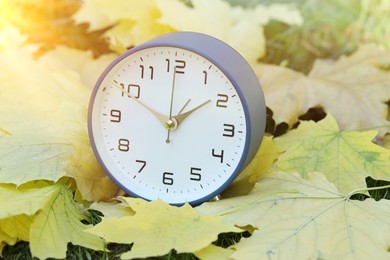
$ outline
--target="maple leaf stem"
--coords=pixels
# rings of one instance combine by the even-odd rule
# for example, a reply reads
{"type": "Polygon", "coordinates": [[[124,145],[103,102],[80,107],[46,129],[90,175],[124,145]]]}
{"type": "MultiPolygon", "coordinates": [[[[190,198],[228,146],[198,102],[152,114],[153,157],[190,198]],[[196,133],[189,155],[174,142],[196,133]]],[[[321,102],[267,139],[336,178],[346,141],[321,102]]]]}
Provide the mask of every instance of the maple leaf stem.
{"type": "MultiPolygon", "coordinates": [[[[345,218],[347,223],[347,226],[350,227],[351,227],[350,219],[349,216],[347,208],[347,202],[349,202],[351,197],[355,194],[357,194],[363,192],[374,190],[377,190],[390,188],[390,185],[384,185],[386,186],[374,187],[361,189],[355,190],[347,194],[345,198],[346,203],[344,205],[345,218]]],[[[352,229],[348,228],[349,239],[350,238],[352,237],[351,230],[352,229]]]]}
{"type": "Polygon", "coordinates": [[[385,128],[389,128],[390,130],[390,125],[384,124],[386,125],[381,125],[364,128],[360,128],[355,130],[348,130],[351,131],[363,131],[376,130],[385,128]]]}
{"type": "Polygon", "coordinates": [[[346,199],[349,200],[351,196],[355,195],[356,194],[368,191],[377,190],[385,189],[389,189],[390,187],[390,185],[386,185],[384,186],[374,187],[361,189],[355,190],[351,192],[346,195],[346,199]]]}
{"type": "Polygon", "coordinates": [[[12,136],[12,133],[2,128],[0,128],[0,132],[3,132],[5,136],[6,135],[12,136]]]}
{"type": "Polygon", "coordinates": [[[344,199],[339,199],[341,200],[337,200],[333,203],[329,205],[325,208],[318,212],[314,215],[310,217],[307,221],[299,226],[296,230],[297,231],[301,229],[318,217],[324,213],[325,212],[332,208],[336,205],[344,201],[344,199]]]}

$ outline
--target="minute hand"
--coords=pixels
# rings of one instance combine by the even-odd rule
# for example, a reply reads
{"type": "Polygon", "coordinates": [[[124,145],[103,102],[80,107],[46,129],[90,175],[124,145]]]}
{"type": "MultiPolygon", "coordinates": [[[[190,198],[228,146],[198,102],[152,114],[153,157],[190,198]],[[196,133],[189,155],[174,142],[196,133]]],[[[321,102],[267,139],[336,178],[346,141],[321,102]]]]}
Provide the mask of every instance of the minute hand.
{"type": "Polygon", "coordinates": [[[176,115],[177,116],[173,116],[173,117],[177,122],[177,123],[179,126],[181,122],[182,123],[185,118],[186,118],[191,114],[208,103],[212,100],[208,100],[206,101],[194,108],[184,113],[176,115]]]}

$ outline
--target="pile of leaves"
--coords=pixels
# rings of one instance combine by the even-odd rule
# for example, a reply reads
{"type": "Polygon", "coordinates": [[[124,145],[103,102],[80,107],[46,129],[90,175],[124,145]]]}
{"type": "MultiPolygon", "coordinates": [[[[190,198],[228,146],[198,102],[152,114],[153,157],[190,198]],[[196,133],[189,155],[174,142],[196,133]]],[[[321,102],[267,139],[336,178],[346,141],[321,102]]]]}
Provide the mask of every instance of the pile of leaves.
{"type": "Polygon", "coordinates": [[[367,1],[341,1],[325,8],[318,8],[324,1],[298,1],[298,5],[259,3],[245,6],[241,1],[203,0],[181,1],[177,0],[87,1],[59,1],[55,4],[47,5],[51,1],[36,0],[32,1],[0,1],[0,208],[0,253],[6,259],[26,245],[23,257],[64,258],[71,252],[80,258],[105,257],[139,258],[174,255],[205,259],[261,259],[265,258],[312,259],[365,259],[369,258],[384,259],[390,257],[390,140],[389,136],[390,106],[390,54],[386,10],[390,11],[390,3],[378,0],[371,6],[367,1]],[[175,207],[158,200],[150,202],[125,196],[108,178],[97,163],[88,139],[86,118],[90,93],[99,74],[118,54],[159,34],[181,30],[199,31],[220,38],[238,50],[252,65],[262,86],[268,107],[267,133],[255,158],[222,195],[222,200],[205,203],[195,208],[188,205],[175,207]],[[328,11],[338,8],[346,2],[355,8],[341,8],[339,12],[349,12],[347,19],[326,29],[319,26],[314,33],[313,25],[324,25],[329,20],[328,11]],[[14,18],[22,13],[30,23],[14,18]],[[310,18],[314,9],[319,18],[316,22],[310,18]],[[330,41],[331,35],[339,37],[330,41]]]}

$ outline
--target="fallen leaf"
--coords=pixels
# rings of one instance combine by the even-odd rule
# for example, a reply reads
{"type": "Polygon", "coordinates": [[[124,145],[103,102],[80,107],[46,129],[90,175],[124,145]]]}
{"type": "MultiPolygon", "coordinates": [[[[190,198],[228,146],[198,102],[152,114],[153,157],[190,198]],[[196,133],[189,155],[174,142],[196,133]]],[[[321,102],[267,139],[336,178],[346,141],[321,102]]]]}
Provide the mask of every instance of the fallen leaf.
{"type": "Polygon", "coordinates": [[[200,259],[205,260],[225,260],[230,259],[231,255],[234,253],[234,249],[230,248],[224,248],[216,246],[212,244],[198,251],[194,252],[194,255],[200,259]]]}
{"type": "MultiPolygon", "coordinates": [[[[10,44],[4,46],[0,53],[0,81],[6,83],[2,85],[0,99],[0,127],[9,134],[0,140],[0,182],[7,183],[14,183],[18,185],[32,180],[41,179],[56,181],[65,174],[65,162],[70,156],[72,147],[64,135],[63,129],[64,125],[54,120],[56,113],[66,101],[55,95],[53,86],[58,86],[57,91],[61,89],[55,75],[32,58],[33,50],[27,44],[21,47],[10,44]],[[15,59],[20,61],[15,63],[15,59]]],[[[0,30],[0,37],[9,35],[8,31],[0,30]]],[[[14,35],[18,33],[13,30],[14,35]]]]}
{"type": "Polygon", "coordinates": [[[121,217],[134,215],[135,213],[129,206],[126,202],[112,201],[110,202],[96,202],[92,204],[89,208],[100,212],[106,217],[115,217],[119,218],[121,217]]]}
{"type": "Polygon", "coordinates": [[[384,200],[377,202],[372,199],[358,201],[348,199],[357,191],[353,191],[346,195],[339,192],[332,183],[328,182],[322,174],[312,173],[305,180],[297,174],[278,172],[266,177],[259,181],[254,190],[249,195],[203,204],[195,210],[201,215],[218,215],[225,216],[224,222],[242,226],[250,224],[256,228],[251,237],[243,239],[237,244],[232,246],[235,250],[231,259],[365,259],[369,258],[382,259],[388,258],[389,254],[388,250],[390,238],[390,201],[384,200]]]}
{"type": "Polygon", "coordinates": [[[168,26],[158,22],[157,19],[160,18],[161,14],[154,0],[147,1],[139,0],[126,1],[121,0],[112,2],[102,1],[92,1],[84,1],[77,13],[73,16],[77,23],[87,22],[90,26],[90,30],[97,30],[106,28],[110,28],[105,34],[110,43],[110,48],[118,53],[122,53],[128,48],[142,43],[152,38],[161,34],[173,31],[173,29],[168,26]]]}
{"type": "Polygon", "coordinates": [[[5,244],[11,245],[20,240],[29,241],[30,243],[32,255],[41,258],[53,257],[62,258],[66,256],[67,245],[70,241],[74,244],[81,245],[97,250],[103,250],[104,248],[102,241],[96,237],[82,232],[87,226],[81,223],[81,220],[86,218],[80,206],[73,200],[71,191],[66,187],[60,184],[48,185],[43,182],[37,183],[30,183],[17,188],[15,185],[7,184],[0,184],[0,207],[5,210],[0,211],[0,248],[5,244]]]}
{"type": "MultiPolygon", "coordinates": [[[[20,215],[14,216],[4,219],[0,219],[0,244],[4,241],[7,245],[12,245],[16,242],[21,240],[25,241],[29,241],[30,230],[30,226],[32,222],[34,217],[28,216],[24,214],[20,215]],[[2,240],[2,236],[1,233],[3,233],[3,238],[5,234],[6,239],[2,240]]],[[[0,249],[0,254],[1,252],[1,247],[0,249]]]]}
{"type": "Polygon", "coordinates": [[[336,61],[317,61],[308,76],[301,74],[290,69],[277,66],[260,64],[253,67],[263,88],[267,105],[274,113],[274,118],[277,124],[285,122],[292,126],[300,115],[304,114],[309,108],[319,106],[323,107],[325,111],[334,115],[340,125],[341,129],[351,129],[372,128],[390,124],[386,119],[388,106],[384,103],[390,99],[390,72],[380,69],[381,64],[387,63],[390,58],[390,51],[381,49],[377,47],[362,46],[359,50],[350,56],[341,58],[336,61]]]}
{"type": "Polygon", "coordinates": [[[135,41],[134,37],[131,32],[133,28],[135,25],[135,21],[127,19],[122,19],[119,23],[114,26],[105,33],[106,36],[109,40],[110,45],[110,49],[119,54],[123,53],[127,51],[128,46],[132,46],[135,41]]]}
{"type": "Polygon", "coordinates": [[[30,227],[31,223],[35,216],[30,216],[24,214],[12,216],[0,220],[0,256],[2,255],[2,251],[5,245],[13,245],[17,242],[22,240],[25,241],[29,241],[30,227]]]}
{"type": "Polygon", "coordinates": [[[72,71],[77,72],[77,79],[83,83],[88,88],[82,87],[82,88],[88,90],[82,96],[88,98],[91,90],[95,84],[103,70],[117,57],[117,54],[111,53],[99,56],[98,58],[94,58],[91,51],[87,51],[75,49],[60,45],[54,49],[46,52],[40,56],[37,62],[51,71],[63,72],[64,71],[72,71]]]}
{"type": "Polygon", "coordinates": [[[203,33],[213,36],[225,42],[234,48],[249,62],[255,62],[265,54],[265,41],[262,28],[255,18],[256,16],[251,16],[252,9],[245,10],[240,7],[232,7],[227,2],[220,0],[211,1],[203,0],[191,0],[192,6],[190,7],[179,1],[165,0],[156,0],[156,4],[161,12],[161,17],[158,21],[173,28],[178,31],[191,31],[203,33]]]}
{"type": "Polygon", "coordinates": [[[156,36],[173,31],[193,31],[208,34],[226,42],[238,51],[249,63],[254,63],[265,54],[265,41],[262,26],[268,23],[270,19],[280,20],[289,24],[300,25],[303,20],[298,10],[290,5],[272,5],[268,6],[258,5],[254,8],[245,8],[238,6],[233,6],[222,0],[209,1],[201,0],[192,0],[190,6],[179,0],[164,0],[142,1],[141,0],[108,2],[104,1],[84,1],[74,18],[77,23],[89,23],[91,31],[106,28],[110,28],[105,34],[109,40],[111,49],[121,54],[128,48],[142,43],[156,36]]]}
{"type": "MultiPolygon", "coordinates": [[[[20,185],[35,180],[43,180],[58,181],[61,177],[68,176],[74,178],[84,199],[95,201],[111,199],[119,190],[106,175],[100,167],[92,151],[87,134],[87,110],[91,87],[87,87],[86,83],[96,79],[99,73],[94,72],[94,77],[86,75],[94,68],[105,66],[108,56],[94,62],[91,53],[73,50],[69,48],[60,48],[44,54],[38,59],[33,59],[33,48],[28,45],[17,46],[5,44],[0,52],[0,81],[8,83],[1,86],[0,97],[0,164],[0,182],[20,185]],[[18,64],[13,61],[19,59],[18,64]],[[78,60],[72,63],[71,59],[78,60]]],[[[14,38],[18,38],[17,31],[0,31],[0,37],[10,35],[14,38]]]]}
{"type": "Polygon", "coordinates": [[[86,232],[102,237],[107,242],[134,244],[130,252],[123,254],[121,257],[126,259],[156,256],[160,256],[168,253],[174,248],[178,253],[190,252],[194,252],[206,247],[217,239],[218,234],[226,232],[242,232],[242,230],[230,224],[226,224],[222,223],[223,217],[199,217],[191,206],[187,204],[181,207],[171,206],[159,200],[149,202],[139,199],[123,198],[130,205],[131,209],[135,211],[134,215],[117,218],[115,217],[103,217],[100,223],[86,230],[86,232]]]}
{"type": "Polygon", "coordinates": [[[249,164],[221,195],[223,199],[224,198],[244,195],[250,192],[253,187],[259,178],[270,172],[273,164],[276,161],[279,154],[272,137],[264,136],[260,147],[252,161],[249,164]]]}
{"type": "MultiPolygon", "coordinates": [[[[66,167],[65,162],[69,159],[72,148],[69,144],[63,143],[59,143],[54,139],[44,138],[38,135],[30,139],[28,137],[31,135],[27,135],[23,138],[17,138],[13,137],[3,138],[0,143],[0,183],[13,183],[19,185],[31,181],[40,179],[56,181],[65,175],[65,171],[66,167]]],[[[33,130],[39,131],[40,127],[33,130]]]]}
{"type": "MultiPolygon", "coordinates": [[[[26,41],[28,37],[27,36],[20,33],[19,29],[15,27],[8,24],[3,26],[2,27],[0,23],[0,52],[2,52],[6,51],[10,49],[19,49],[19,53],[18,54],[22,56],[25,54],[30,54],[34,52],[39,48],[35,45],[31,45],[20,47],[26,41]]],[[[4,3],[0,3],[0,5],[2,4],[4,3]]]]}
{"type": "Polygon", "coordinates": [[[300,173],[305,177],[311,172],[316,171],[325,174],[329,181],[333,182],[341,192],[348,192],[354,189],[365,187],[365,176],[371,176],[377,179],[390,179],[390,151],[371,142],[377,134],[377,131],[340,131],[336,121],[329,113],[326,118],[316,123],[312,121],[308,122],[302,122],[297,129],[293,130],[282,136],[275,139],[276,148],[282,152],[275,164],[277,170],[300,173]]]}
{"type": "Polygon", "coordinates": [[[57,186],[46,186],[38,185],[34,188],[16,188],[16,186],[11,184],[0,184],[0,204],[2,208],[7,210],[0,211],[0,220],[19,215],[27,215],[31,216],[38,212],[42,207],[44,205],[48,202],[55,192],[57,186]]]}
{"type": "Polygon", "coordinates": [[[129,1],[127,0],[117,0],[110,2],[102,0],[85,0],[73,17],[77,23],[81,23],[88,22],[90,30],[97,30],[112,26],[119,21],[128,19],[137,21],[140,20],[153,20],[158,12],[155,8],[155,4],[154,0],[150,1],[136,0],[129,1]]]}
{"type": "Polygon", "coordinates": [[[14,238],[10,237],[1,230],[0,231],[0,256],[2,256],[2,252],[4,248],[7,244],[10,245],[14,245],[16,242],[17,241],[16,238],[14,238]]]}
{"type": "Polygon", "coordinates": [[[86,219],[86,217],[78,204],[73,200],[71,191],[62,185],[55,185],[54,194],[50,198],[50,199],[35,218],[31,225],[30,232],[30,246],[32,255],[39,258],[44,259],[49,257],[56,258],[66,258],[67,244],[70,242],[75,245],[79,245],[96,250],[104,250],[104,244],[102,240],[97,237],[82,231],[89,226],[83,224],[81,220],[86,219]]]}
{"type": "Polygon", "coordinates": [[[2,231],[2,229],[0,229],[0,257],[4,256],[2,254],[2,252],[3,250],[6,245],[13,245],[17,242],[17,238],[9,236],[9,235],[2,231]]]}
{"type": "Polygon", "coordinates": [[[73,156],[67,160],[66,176],[74,178],[81,195],[84,200],[93,201],[107,201],[112,199],[120,190],[111,180],[102,169],[92,151],[86,130],[84,131],[80,131],[78,136],[75,135],[72,139],[74,146],[73,156]]]}

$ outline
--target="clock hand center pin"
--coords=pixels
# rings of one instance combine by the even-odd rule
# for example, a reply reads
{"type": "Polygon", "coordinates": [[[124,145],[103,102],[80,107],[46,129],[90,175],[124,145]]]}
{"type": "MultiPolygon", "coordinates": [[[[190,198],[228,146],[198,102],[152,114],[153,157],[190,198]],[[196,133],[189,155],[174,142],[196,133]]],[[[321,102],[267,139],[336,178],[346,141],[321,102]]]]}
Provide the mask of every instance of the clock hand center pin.
{"type": "MultiPolygon", "coordinates": [[[[172,118],[165,122],[165,127],[168,129],[175,130],[177,128],[178,124],[177,120],[173,117],[172,118]]],[[[189,103],[191,100],[192,99],[188,99],[187,101],[180,110],[178,114],[182,113],[182,112],[189,103]]]]}

